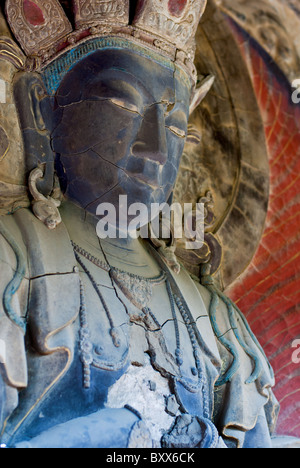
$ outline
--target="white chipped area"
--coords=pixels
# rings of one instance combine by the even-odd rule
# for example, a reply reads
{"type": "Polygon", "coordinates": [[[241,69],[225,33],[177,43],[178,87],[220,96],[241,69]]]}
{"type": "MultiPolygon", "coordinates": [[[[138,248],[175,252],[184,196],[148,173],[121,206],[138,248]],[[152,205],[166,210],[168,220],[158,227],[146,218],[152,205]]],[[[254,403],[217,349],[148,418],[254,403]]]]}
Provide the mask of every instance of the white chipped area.
{"type": "Polygon", "coordinates": [[[6,82],[2,79],[0,79],[0,102],[1,104],[5,104],[6,102],[6,82]]]}
{"type": "Polygon", "coordinates": [[[130,366],[126,373],[109,389],[106,407],[115,408],[123,407],[127,404],[139,412],[151,435],[154,442],[159,443],[162,436],[172,425],[174,421],[174,417],[165,412],[166,404],[166,397],[171,395],[167,379],[163,378],[160,373],[154,370],[150,363],[142,367],[130,366]]]}

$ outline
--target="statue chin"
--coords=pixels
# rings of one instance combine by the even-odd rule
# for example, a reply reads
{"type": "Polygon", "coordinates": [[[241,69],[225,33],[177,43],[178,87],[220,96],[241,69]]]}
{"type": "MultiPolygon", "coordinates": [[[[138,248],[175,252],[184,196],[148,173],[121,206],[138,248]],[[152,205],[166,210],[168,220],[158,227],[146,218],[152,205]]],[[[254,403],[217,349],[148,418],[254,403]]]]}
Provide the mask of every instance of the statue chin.
{"type": "MultiPolygon", "coordinates": [[[[119,38],[118,47],[111,45],[116,39],[106,36],[82,43],[49,63],[47,82],[45,69],[35,74],[24,72],[14,82],[14,92],[23,138],[31,206],[0,219],[0,294],[3,306],[0,315],[0,350],[4,356],[0,355],[0,442],[11,447],[180,448],[212,448],[230,445],[271,447],[270,430],[277,411],[277,403],[271,389],[274,384],[274,375],[264,353],[239,309],[217,288],[212,273],[208,255],[199,278],[192,277],[176,260],[174,244],[128,241],[142,231],[147,239],[148,223],[158,217],[159,205],[169,200],[175,183],[187,135],[192,79],[182,58],[184,42],[172,59],[173,44],[154,53],[153,49],[163,41],[155,39],[150,49],[129,41],[139,38],[131,33],[130,39],[119,38]],[[84,49],[104,42],[106,46],[80,56],[84,49]],[[53,70],[54,94],[49,87],[49,69],[53,70]],[[63,73],[60,68],[62,56],[69,66],[63,73]],[[112,241],[121,238],[127,242],[112,241]]],[[[48,21],[38,9],[39,15],[30,15],[36,2],[23,2],[28,21],[48,21]]],[[[177,15],[184,14],[175,2],[168,2],[177,15]]],[[[77,41],[78,29],[72,36],[68,33],[65,39],[77,41]]],[[[201,0],[196,10],[201,13],[205,2],[201,0]]],[[[12,23],[14,9],[10,4],[9,12],[12,23]]],[[[197,2],[191,2],[188,8],[194,8],[197,2]]]]}
{"type": "MultiPolygon", "coordinates": [[[[96,209],[97,229],[97,234],[100,239],[110,238],[131,239],[135,239],[140,236],[144,238],[148,238],[148,225],[159,216],[159,214],[166,203],[165,199],[161,196],[159,202],[154,202],[147,201],[147,204],[139,201],[133,200],[131,204],[132,196],[124,195],[119,195],[117,205],[112,197],[108,195],[107,200],[112,200],[99,203],[96,209]]],[[[90,207],[91,214],[95,211],[90,207]]],[[[154,200],[151,196],[150,200],[154,200]]]]}

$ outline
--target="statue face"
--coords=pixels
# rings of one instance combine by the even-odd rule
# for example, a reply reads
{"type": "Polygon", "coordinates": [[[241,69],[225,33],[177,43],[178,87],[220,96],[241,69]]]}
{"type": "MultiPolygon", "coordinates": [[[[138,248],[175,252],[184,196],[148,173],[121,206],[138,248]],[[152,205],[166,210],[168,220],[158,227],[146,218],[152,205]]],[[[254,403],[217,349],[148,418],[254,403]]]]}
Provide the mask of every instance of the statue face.
{"type": "Polygon", "coordinates": [[[138,202],[150,207],[150,203],[163,203],[169,198],[175,182],[186,135],[189,109],[190,89],[179,74],[131,51],[119,50],[99,50],[81,61],[65,76],[57,92],[52,124],[52,147],[56,154],[56,165],[66,197],[95,215],[99,203],[111,203],[118,207],[119,195],[127,195],[129,204],[138,202]]]}

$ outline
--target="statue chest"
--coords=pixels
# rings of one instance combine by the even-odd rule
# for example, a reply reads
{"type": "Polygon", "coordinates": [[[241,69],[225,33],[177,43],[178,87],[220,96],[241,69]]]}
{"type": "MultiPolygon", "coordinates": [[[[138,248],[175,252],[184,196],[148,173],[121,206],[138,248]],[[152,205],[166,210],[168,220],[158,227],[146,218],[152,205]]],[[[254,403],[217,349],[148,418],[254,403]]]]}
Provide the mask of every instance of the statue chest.
{"type": "MultiPolygon", "coordinates": [[[[68,326],[68,332],[73,341],[72,361],[62,375],[57,375],[41,398],[37,395],[38,402],[33,408],[27,421],[23,421],[20,437],[33,437],[48,428],[74,418],[86,415],[107,407],[118,408],[129,405],[134,411],[139,412],[152,430],[154,440],[171,426],[175,417],[182,411],[195,415],[208,417],[211,412],[211,397],[212,387],[209,380],[214,380],[216,371],[205,349],[201,348],[196,331],[208,318],[204,311],[198,310],[198,317],[191,319],[174,292],[164,273],[150,280],[117,270],[108,271],[82,257],[78,257],[80,304],[78,317],[68,326]]],[[[31,360],[33,367],[47,368],[47,360],[51,358],[52,371],[60,354],[54,353],[50,356],[35,356],[31,360]]]]}
{"type": "Polygon", "coordinates": [[[82,384],[87,391],[94,386],[93,381],[96,369],[110,373],[123,373],[121,377],[116,377],[115,383],[107,387],[108,392],[104,404],[110,407],[131,406],[146,418],[145,410],[153,397],[157,404],[160,400],[160,414],[169,413],[169,404],[173,408],[171,412],[173,417],[180,410],[208,418],[211,413],[212,386],[216,371],[207,352],[208,348],[202,338],[199,328],[203,322],[204,331],[209,320],[206,312],[198,302],[198,309],[192,316],[190,310],[185,307],[184,294],[174,290],[167,274],[162,272],[155,277],[148,279],[111,268],[109,275],[96,276],[96,271],[80,259],[81,275],[81,300],[79,342],[79,353],[82,366],[82,384]]]}
{"type": "Polygon", "coordinates": [[[150,357],[152,366],[165,377],[184,381],[186,387],[190,387],[191,391],[200,386],[203,372],[205,350],[201,350],[199,339],[199,327],[202,317],[207,322],[207,312],[199,307],[197,319],[184,306],[184,291],[179,294],[174,291],[167,275],[163,272],[152,278],[145,278],[115,269],[110,269],[109,274],[95,275],[80,258],[79,262],[81,269],[81,297],[79,341],[80,357],[83,367],[83,384],[87,389],[90,384],[90,368],[95,367],[107,370],[119,370],[128,362],[138,367],[145,365],[150,357]]]}

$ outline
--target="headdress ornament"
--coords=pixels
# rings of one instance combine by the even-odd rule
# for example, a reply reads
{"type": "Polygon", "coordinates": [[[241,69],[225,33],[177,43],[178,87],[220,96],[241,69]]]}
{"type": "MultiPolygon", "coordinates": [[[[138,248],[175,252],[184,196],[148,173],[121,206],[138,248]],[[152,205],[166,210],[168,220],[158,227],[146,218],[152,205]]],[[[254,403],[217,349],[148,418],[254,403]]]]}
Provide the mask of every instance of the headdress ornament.
{"type": "Polygon", "coordinates": [[[194,58],[196,29],[205,9],[207,0],[138,0],[133,16],[131,12],[130,0],[70,0],[74,18],[68,18],[62,5],[58,0],[7,0],[5,6],[6,18],[16,39],[27,57],[27,69],[29,65],[34,69],[40,70],[66,51],[93,38],[112,37],[120,37],[155,50],[164,56],[181,65],[195,78],[194,58]]]}

